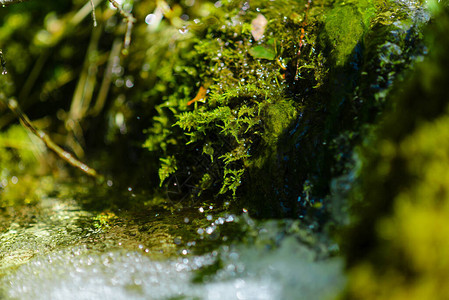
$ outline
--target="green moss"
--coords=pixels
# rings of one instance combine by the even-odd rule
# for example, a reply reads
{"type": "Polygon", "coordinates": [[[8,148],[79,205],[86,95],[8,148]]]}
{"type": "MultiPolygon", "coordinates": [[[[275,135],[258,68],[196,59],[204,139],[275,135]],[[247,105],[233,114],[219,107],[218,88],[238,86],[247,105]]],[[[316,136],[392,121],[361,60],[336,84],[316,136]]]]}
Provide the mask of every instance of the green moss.
{"type": "Polygon", "coordinates": [[[346,297],[352,299],[443,299],[448,293],[445,283],[449,269],[446,254],[449,250],[447,229],[449,192],[449,173],[445,167],[449,161],[448,129],[449,123],[448,98],[444,86],[447,86],[449,78],[446,71],[449,63],[445,52],[449,45],[446,33],[449,27],[449,12],[443,4],[441,10],[427,30],[430,38],[427,43],[432,50],[430,56],[422,63],[418,65],[415,74],[405,83],[398,87],[394,97],[389,98],[393,104],[391,109],[361,151],[363,159],[359,185],[353,192],[353,210],[354,222],[344,239],[345,250],[349,267],[349,279],[346,297]]]}
{"type": "Polygon", "coordinates": [[[105,231],[109,228],[110,228],[114,221],[118,219],[118,218],[113,212],[105,211],[101,213],[92,218],[93,223],[93,227],[94,227],[99,230],[105,231]]]}
{"type": "MultiPolygon", "coordinates": [[[[403,2],[363,1],[315,1],[308,7],[306,1],[252,2],[248,5],[238,1],[230,1],[208,15],[186,25],[190,29],[184,37],[175,41],[176,47],[163,49],[170,51],[165,60],[148,59],[157,65],[158,83],[147,92],[148,99],[155,99],[156,107],[152,125],[146,131],[148,136],[144,146],[158,157],[163,181],[162,186],[169,189],[173,180],[188,182],[187,194],[224,198],[228,196],[245,198],[239,204],[246,207],[253,207],[260,214],[297,216],[306,214],[309,209],[320,215],[326,210],[325,198],[329,193],[331,179],[347,172],[354,166],[352,149],[359,142],[362,125],[374,122],[378,114],[382,111],[391,86],[423,51],[420,42],[420,27],[425,20],[418,20],[403,2]],[[251,24],[260,13],[268,20],[262,39],[255,41],[251,31],[251,24]],[[176,160],[168,173],[165,160],[170,157],[176,160]]],[[[169,27],[165,27],[157,34],[161,36],[171,32],[169,27]]],[[[156,46],[150,46],[150,54],[156,46]]]]}
{"type": "Polygon", "coordinates": [[[57,9],[50,4],[39,15],[38,24],[29,21],[37,10],[32,4],[23,15],[13,10],[3,25],[6,42],[13,53],[7,55],[14,79],[7,94],[13,94],[16,86],[24,86],[18,99],[25,111],[32,111],[32,120],[48,115],[52,122],[47,131],[81,157],[91,149],[98,150],[100,169],[114,177],[114,186],[135,187],[156,191],[156,195],[172,195],[176,184],[182,184],[180,199],[201,195],[205,199],[245,198],[237,204],[277,216],[304,216],[309,208],[324,216],[331,179],[351,169],[352,149],[359,139],[361,126],[373,121],[382,110],[390,86],[419,52],[419,24],[408,14],[411,10],[401,1],[370,1],[284,0],[280,1],[223,1],[219,2],[197,1],[191,6],[184,2],[170,2],[171,9],[152,22],[149,13],[158,14],[164,2],[144,1],[129,2],[137,19],[128,56],[120,56],[124,28],[112,12],[104,7],[99,17],[110,21],[93,30],[88,14],[75,32],[70,24],[72,10],[79,9],[85,2],[75,1],[72,8],[59,4],[57,9]],[[253,36],[253,22],[262,14],[267,21],[261,36],[253,36]],[[76,128],[67,126],[76,120],[76,128]]]}
{"type": "Polygon", "coordinates": [[[177,170],[176,163],[176,159],[172,156],[165,158],[161,158],[161,166],[159,170],[159,176],[161,184],[166,179],[177,170]]]}
{"type": "MultiPolygon", "coordinates": [[[[198,39],[191,39],[196,51],[195,55],[189,57],[190,61],[182,60],[178,62],[184,68],[193,68],[195,72],[188,74],[191,80],[200,80],[195,84],[198,90],[202,85],[207,91],[202,100],[194,103],[190,107],[186,105],[195,95],[195,90],[190,89],[186,90],[186,82],[175,88],[179,91],[183,88],[187,93],[175,92],[166,97],[168,101],[157,107],[159,115],[154,118],[155,124],[146,132],[150,133],[145,145],[150,151],[161,150],[177,159],[177,171],[186,173],[191,172],[197,185],[201,186],[201,190],[208,189],[214,194],[230,194],[235,196],[238,187],[244,183],[248,167],[257,165],[257,161],[262,161],[261,153],[267,154],[270,150],[258,152],[257,148],[275,147],[276,140],[291,124],[297,113],[299,106],[295,105],[283,92],[284,86],[280,68],[275,59],[279,59],[281,55],[288,59],[288,54],[292,53],[295,42],[290,30],[281,30],[273,25],[280,22],[283,18],[282,12],[264,3],[251,3],[251,7],[256,8],[269,20],[265,34],[269,38],[264,38],[257,45],[252,39],[249,23],[259,14],[252,9],[243,8],[235,2],[226,3],[214,13],[214,21],[208,23],[207,30],[196,25],[194,32],[198,39]],[[176,120],[175,127],[170,127],[172,119],[176,120]],[[184,148],[182,155],[176,153],[184,148]]],[[[297,3],[293,6],[300,12],[304,9],[304,3],[297,3]]],[[[199,21],[206,23],[208,19],[199,21]]],[[[300,27],[294,24],[296,30],[300,27]]]]}
{"type": "Polygon", "coordinates": [[[276,57],[276,53],[271,49],[266,47],[260,46],[256,46],[248,50],[250,54],[250,55],[257,59],[261,59],[274,60],[276,57]]]}
{"type": "MultiPolygon", "coordinates": [[[[448,149],[448,134],[449,118],[448,113],[430,122],[423,123],[414,131],[397,144],[384,140],[381,150],[382,159],[378,161],[374,176],[383,177],[386,181],[382,185],[397,184],[400,189],[390,189],[387,194],[377,195],[392,203],[385,204],[382,210],[374,210],[369,213],[376,214],[371,243],[375,243],[367,252],[364,259],[353,266],[350,270],[349,294],[352,299],[402,299],[406,297],[410,299],[419,299],[428,298],[439,299],[449,292],[445,287],[446,275],[449,269],[446,253],[449,249],[447,225],[449,216],[449,176],[445,162],[449,162],[448,149]],[[397,165],[399,161],[403,162],[401,168],[397,165]],[[394,180],[398,175],[403,178],[394,180]]],[[[365,221],[359,221],[356,226],[373,226],[365,221]]],[[[365,201],[379,201],[379,199],[364,196],[365,201]]],[[[352,256],[351,261],[356,259],[352,256]]]]}
{"type": "Polygon", "coordinates": [[[328,39],[328,41],[333,49],[331,52],[331,58],[335,61],[335,67],[341,67],[346,63],[354,49],[361,39],[366,30],[369,26],[370,19],[374,16],[375,8],[372,1],[366,0],[364,1],[337,1],[336,6],[326,14],[325,23],[325,29],[328,39]]]}
{"type": "Polygon", "coordinates": [[[297,116],[297,111],[294,107],[291,102],[287,101],[283,101],[272,105],[267,106],[265,114],[267,119],[266,126],[266,132],[264,138],[269,146],[275,147],[279,142],[279,138],[291,125],[297,116]]]}
{"type": "Polygon", "coordinates": [[[19,125],[14,125],[0,135],[0,163],[1,167],[0,174],[0,208],[10,207],[25,204],[29,204],[38,201],[39,193],[36,192],[41,188],[44,189],[44,185],[38,182],[35,177],[38,170],[39,162],[39,158],[42,154],[42,146],[38,140],[31,140],[24,128],[19,125]]]}

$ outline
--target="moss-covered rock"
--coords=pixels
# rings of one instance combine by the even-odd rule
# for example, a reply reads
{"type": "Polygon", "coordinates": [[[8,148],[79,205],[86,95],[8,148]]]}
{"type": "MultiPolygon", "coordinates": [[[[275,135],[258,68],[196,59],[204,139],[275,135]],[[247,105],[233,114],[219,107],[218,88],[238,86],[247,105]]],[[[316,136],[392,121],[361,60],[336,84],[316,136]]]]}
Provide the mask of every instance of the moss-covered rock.
{"type": "MultiPolygon", "coordinates": [[[[186,26],[190,35],[183,43],[197,51],[170,58],[179,77],[161,77],[159,84],[172,85],[171,79],[177,83],[171,91],[163,90],[164,102],[156,106],[157,111],[144,146],[161,158],[160,181],[171,196],[177,192],[182,199],[187,194],[208,198],[220,195],[240,197],[239,205],[251,207],[253,212],[262,216],[287,216],[324,215],[331,179],[348,172],[353,167],[352,150],[359,140],[362,126],[373,122],[385,106],[385,98],[391,87],[424,51],[421,41],[421,26],[428,20],[422,7],[409,7],[405,3],[393,1],[388,5],[380,1],[292,2],[285,6],[274,3],[259,2],[243,3],[231,1],[222,3],[222,7],[208,16],[186,26]],[[267,22],[262,37],[253,36],[252,28],[262,14],[267,22]]],[[[165,62],[159,62],[160,68],[165,69],[165,62]]]]}
{"type": "Polygon", "coordinates": [[[398,87],[392,99],[393,107],[361,151],[363,159],[359,185],[353,194],[353,213],[355,220],[344,240],[350,276],[346,297],[353,299],[444,299],[449,293],[445,284],[448,272],[447,254],[448,244],[447,220],[448,216],[448,171],[445,167],[448,160],[447,130],[449,125],[448,108],[449,99],[446,91],[443,87],[447,85],[449,78],[446,71],[449,65],[445,52],[449,45],[446,33],[449,27],[449,12],[446,5],[442,4],[431,25],[426,31],[431,38],[428,42],[430,54],[417,68],[410,80],[398,87]]]}
{"type": "MultiPolygon", "coordinates": [[[[116,187],[140,187],[176,201],[188,199],[210,201],[236,199],[237,206],[250,208],[252,213],[264,216],[316,217],[325,221],[332,179],[348,173],[354,165],[352,148],[360,141],[360,131],[364,124],[372,123],[382,109],[391,86],[422,52],[420,24],[427,22],[420,1],[412,6],[403,1],[284,1],[210,1],[180,2],[125,1],[124,6],[134,12],[136,20],[128,57],[120,54],[125,28],[114,11],[102,4],[97,12],[100,26],[92,30],[88,13],[73,14],[86,3],[74,0],[74,6],[45,7],[38,19],[41,25],[29,22],[36,9],[29,3],[25,14],[19,16],[13,5],[3,25],[6,43],[15,52],[8,56],[13,83],[7,96],[14,94],[17,86],[24,86],[17,98],[32,119],[50,115],[49,134],[80,157],[98,150],[96,165],[113,178],[116,187]],[[32,41],[30,52],[18,59],[26,42],[32,41]],[[23,74],[31,74],[24,82],[23,74]]],[[[1,121],[8,125],[12,120],[5,117],[1,121]]]]}
{"type": "MultiPolygon", "coordinates": [[[[232,2],[224,2],[222,7],[215,12],[215,21],[208,24],[208,28],[196,32],[197,40],[195,40],[196,57],[192,57],[189,61],[180,61],[185,65],[197,64],[194,67],[199,80],[196,88],[200,91],[195,98],[194,90],[182,97],[170,95],[167,102],[159,106],[159,116],[155,117],[155,123],[149,131],[150,135],[145,145],[150,151],[161,150],[176,157],[177,167],[171,167],[172,172],[162,172],[161,181],[166,181],[169,185],[179,181],[179,174],[187,174],[191,188],[186,190],[195,196],[208,191],[208,195],[225,194],[236,195],[238,187],[248,181],[248,170],[262,166],[268,157],[275,153],[279,138],[291,125],[295,119],[300,107],[285,94],[286,83],[282,76],[283,69],[295,68],[296,42],[294,32],[300,32],[302,24],[295,19],[300,17],[305,18],[305,3],[288,2],[297,14],[286,13],[285,8],[263,2],[246,3],[232,2]],[[268,21],[261,37],[254,37],[250,25],[261,16],[268,21]],[[175,126],[183,130],[171,127],[173,123],[165,121],[170,117],[178,120],[175,126]],[[167,139],[157,140],[161,132],[166,132],[167,139]]],[[[162,158],[163,168],[167,169],[167,158],[162,158]]],[[[207,17],[197,23],[207,22],[207,17]]],[[[184,84],[178,88],[185,88],[184,84]]]]}

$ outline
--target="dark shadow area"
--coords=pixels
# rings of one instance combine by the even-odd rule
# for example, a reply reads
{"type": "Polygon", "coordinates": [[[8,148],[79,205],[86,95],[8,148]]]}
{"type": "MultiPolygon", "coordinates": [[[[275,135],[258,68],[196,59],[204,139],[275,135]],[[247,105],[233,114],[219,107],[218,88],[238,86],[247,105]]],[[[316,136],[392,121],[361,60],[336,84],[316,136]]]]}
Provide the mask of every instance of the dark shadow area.
{"type": "MultiPolygon", "coordinates": [[[[331,182],[335,178],[349,173],[355,166],[353,155],[355,147],[360,144],[370,125],[376,122],[388,104],[386,97],[395,82],[401,81],[417,57],[424,54],[425,50],[418,26],[411,26],[405,29],[396,24],[384,25],[379,22],[366,31],[342,66],[336,67],[337,63],[332,56],[333,47],[325,32],[320,35],[319,47],[313,50],[322,52],[325,57],[329,57],[327,64],[330,70],[324,85],[313,89],[314,84],[313,72],[301,74],[300,79],[296,80],[293,76],[287,77],[289,87],[286,92],[298,103],[304,106],[297,119],[283,134],[279,141],[277,151],[263,167],[250,170],[250,177],[242,198],[248,200],[243,204],[254,208],[255,216],[262,218],[299,218],[317,231],[333,217],[329,215],[328,206],[332,200],[331,182]]],[[[295,74],[295,65],[291,64],[287,74],[295,74]]],[[[304,50],[304,56],[309,54],[304,50]]]]}

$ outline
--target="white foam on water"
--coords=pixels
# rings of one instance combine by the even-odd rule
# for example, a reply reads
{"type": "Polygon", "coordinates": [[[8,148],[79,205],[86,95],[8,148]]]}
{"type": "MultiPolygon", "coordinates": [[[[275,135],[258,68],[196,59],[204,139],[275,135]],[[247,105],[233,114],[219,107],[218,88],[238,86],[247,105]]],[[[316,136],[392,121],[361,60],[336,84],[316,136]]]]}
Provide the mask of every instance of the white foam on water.
{"type": "Polygon", "coordinates": [[[35,258],[18,268],[15,272],[4,277],[0,282],[3,292],[3,297],[7,299],[64,299],[68,300],[99,299],[168,299],[178,297],[183,299],[226,300],[237,300],[252,299],[256,300],[299,299],[333,299],[344,285],[343,269],[341,260],[337,259],[321,261],[314,261],[313,252],[293,241],[287,242],[277,250],[269,252],[251,247],[240,250],[225,251],[220,257],[223,267],[214,275],[203,283],[194,283],[193,279],[197,270],[202,267],[211,265],[218,259],[214,254],[157,261],[139,252],[129,252],[117,250],[99,254],[92,254],[84,247],[67,250],[35,258]]]}

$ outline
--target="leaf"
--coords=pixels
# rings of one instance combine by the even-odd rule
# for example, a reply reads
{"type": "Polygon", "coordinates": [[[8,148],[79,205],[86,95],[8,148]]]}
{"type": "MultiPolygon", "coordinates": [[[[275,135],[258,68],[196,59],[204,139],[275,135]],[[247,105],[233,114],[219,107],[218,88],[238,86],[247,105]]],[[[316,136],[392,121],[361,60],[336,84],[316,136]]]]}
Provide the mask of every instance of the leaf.
{"type": "Polygon", "coordinates": [[[255,46],[249,50],[250,55],[257,59],[261,59],[274,60],[276,56],[274,50],[272,49],[266,48],[262,46],[255,46]]]}
{"type": "Polygon", "coordinates": [[[166,178],[167,178],[172,174],[177,171],[177,162],[174,156],[170,156],[165,158],[160,158],[161,165],[158,172],[160,180],[160,186],[162,186],[162,185],[166,178]]]}

